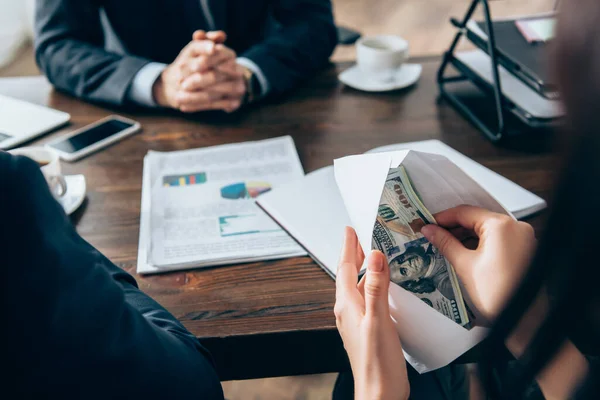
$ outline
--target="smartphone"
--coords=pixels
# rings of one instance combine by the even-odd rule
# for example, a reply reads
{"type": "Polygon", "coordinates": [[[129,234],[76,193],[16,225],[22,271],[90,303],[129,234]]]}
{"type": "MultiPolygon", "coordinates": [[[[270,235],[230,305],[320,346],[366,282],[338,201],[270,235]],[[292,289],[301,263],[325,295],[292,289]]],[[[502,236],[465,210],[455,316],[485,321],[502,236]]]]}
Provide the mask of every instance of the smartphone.
{"type": "Polygon", "coordinates": [[[91,124],[59,138],[45,145],[56,151],[63,160],[70,162],[76,161],[94,152],[106,147],[135,133],[141,129],[141,125],[137,122],[117,115],[112,115],[95,123],[91,124]]]}

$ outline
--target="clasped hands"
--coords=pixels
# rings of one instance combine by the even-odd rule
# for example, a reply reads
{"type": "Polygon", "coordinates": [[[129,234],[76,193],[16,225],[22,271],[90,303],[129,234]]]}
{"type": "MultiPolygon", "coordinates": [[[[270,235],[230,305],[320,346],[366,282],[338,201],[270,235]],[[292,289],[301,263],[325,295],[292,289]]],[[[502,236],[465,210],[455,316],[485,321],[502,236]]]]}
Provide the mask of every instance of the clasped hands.
{"type": "Polygon", "coordinates": [[[197,31],[193,35],[192,41],[183,49],[173,63],[166,67],[153,86],[153,95],[156,102],[161,106],[176,109],[186,113],[190,113],[208,110],[222,110],[226,112],[232,112],[240,107],[246,94],[246,86],[243,75],[245,69],[236,63],[236,53],[224,45],[226,34],[222,31],[211,32],[197,31]]]}

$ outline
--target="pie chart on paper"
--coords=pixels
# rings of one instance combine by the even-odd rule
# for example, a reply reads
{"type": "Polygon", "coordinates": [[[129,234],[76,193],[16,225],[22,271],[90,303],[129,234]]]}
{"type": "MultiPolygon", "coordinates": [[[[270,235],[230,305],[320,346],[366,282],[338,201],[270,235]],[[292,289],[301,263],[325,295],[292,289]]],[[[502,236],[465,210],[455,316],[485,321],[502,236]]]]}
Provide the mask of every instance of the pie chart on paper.
{"type": "Polygon", "coordinates": [[[262,194],[269,191],[273,188],[269,183],[265,182],[241,182],[228,185],[221,188],[221,197],[225,199],[229,199],[233,200],[242,199],[256,198],[262,194]]]}

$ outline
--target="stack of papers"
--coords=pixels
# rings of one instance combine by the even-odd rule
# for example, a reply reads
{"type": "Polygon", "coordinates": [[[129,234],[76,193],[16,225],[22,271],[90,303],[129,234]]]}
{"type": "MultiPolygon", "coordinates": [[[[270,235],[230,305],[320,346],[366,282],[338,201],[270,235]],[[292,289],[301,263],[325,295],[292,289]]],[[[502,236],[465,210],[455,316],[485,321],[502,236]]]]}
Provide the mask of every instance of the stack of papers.
{"type": "Polygon", "coordinates": [[[515,21],[515,24],[524,37],[529,43],[538,42],[545,42],[555,37],[556,18],[552,17],[543,17],[541,18],[534,18],[519,20],[515,21]]]}
{"type": "Polygon", "coordinates": [[[304,173],[291,136],[280,138],[167,153],[159,152],[149,152],[144,159],[140,235],[137,272],[142,274],[165,272],[174,270],[258,261],[306,255],[305,251],[284,231],[256,205],[255,199],[276,187],[302,178],[304,173]]]}
{"type": "MultiPolygon", "coordinates": [[[[499,78],[501,83],[502,93],[506,98],[535,118],[544,119],[550,119],[559,118],[564,116],[564,110],[560,101],[546,98],[521,81],[501,65],[498,66],[499,78]]],[[[486,53],[478,49],[456,52],[455,57],[473,71],[489,85],[493,85],[493,76],[491,59],[486,53]]]]}

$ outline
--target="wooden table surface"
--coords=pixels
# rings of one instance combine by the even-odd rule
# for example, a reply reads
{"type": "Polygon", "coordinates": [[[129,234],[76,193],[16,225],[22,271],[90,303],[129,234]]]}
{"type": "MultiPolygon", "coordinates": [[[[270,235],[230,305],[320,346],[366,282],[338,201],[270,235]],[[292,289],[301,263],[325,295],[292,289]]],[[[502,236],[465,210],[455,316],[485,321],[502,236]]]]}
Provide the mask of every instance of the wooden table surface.
{"type": "MultiPolygon", "coordinates": [[[[42,77],[0,79],[0,93],[42,104],[71,113],[71,126],[36,141],[35,145],[46,142],[60,134],[93,122],[112,113],[118,113],[142,122],[142,132],[76,163],[63,165],[67,174],[83,173],[88,180],[87,202],[72,216],[78,232],[120,267],[135,275],[138,244],[143,157],[150,150],[169,151],[292,135],[306,173],[330,164],[334,158],[363,152],[377,146],[417,140],[439,139],[477,161],[546,199],[550,198],[557,158],[545,143],[549,139],[537,138],[526,145],[498,147],[487,141],[446,103],[437,100],[438,92],[434,77],[440,59],[423,59],[423,74],[418,84],[410,89],[381,94],[367,94],[345,87],[335,77],[350,64],[334,65],[286,97],[268,104],[257,105],[232,115],[218,114],[188,116],[162,111],[123,112],[89,104],[55,91],[42,77]]],[[[333,311],[335,282],[307,256],[279,261],[255,263],[150,276],[135,276],[141,289],[160,302],[212,351],[222,380],[340,371],[348,368],[346,356],[335,326],[333,311]]],[[[544,215],[530,220],[539,229],[544,215]]]]}

